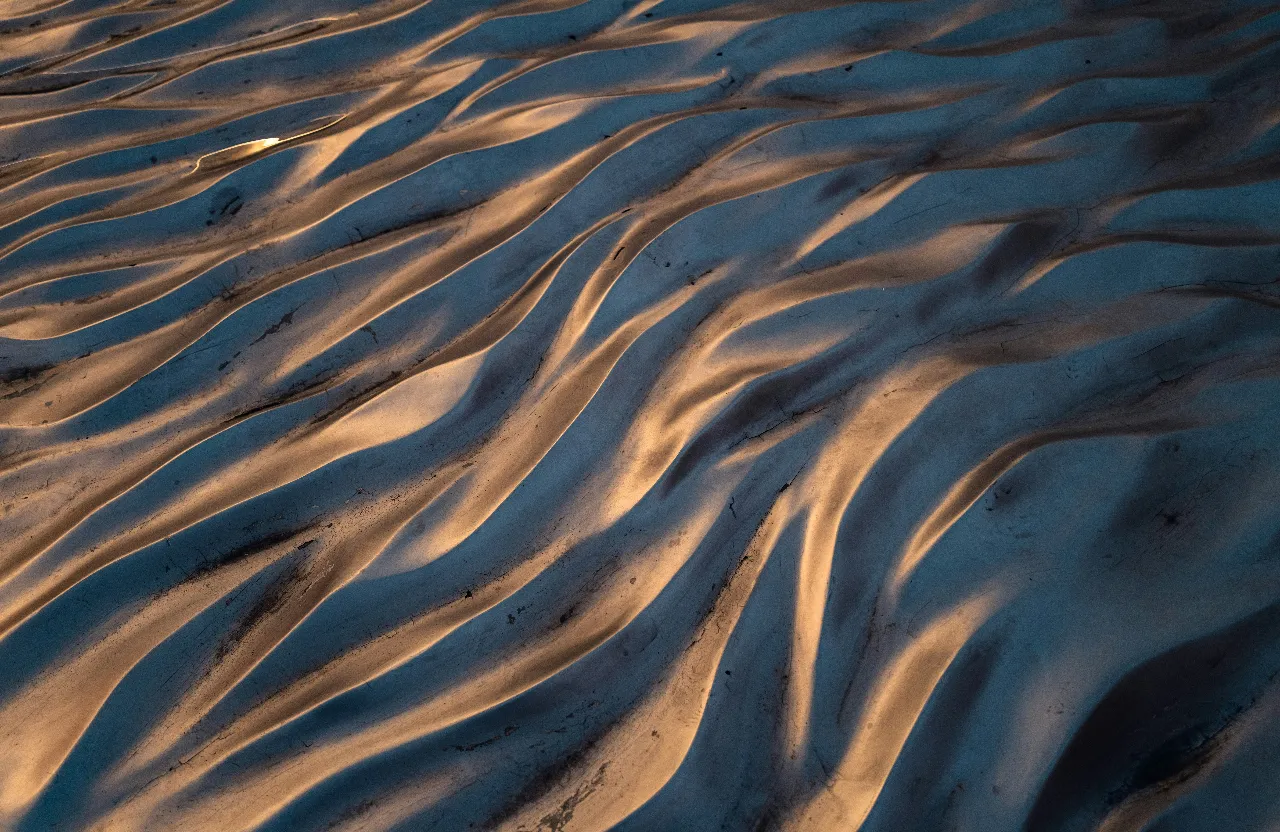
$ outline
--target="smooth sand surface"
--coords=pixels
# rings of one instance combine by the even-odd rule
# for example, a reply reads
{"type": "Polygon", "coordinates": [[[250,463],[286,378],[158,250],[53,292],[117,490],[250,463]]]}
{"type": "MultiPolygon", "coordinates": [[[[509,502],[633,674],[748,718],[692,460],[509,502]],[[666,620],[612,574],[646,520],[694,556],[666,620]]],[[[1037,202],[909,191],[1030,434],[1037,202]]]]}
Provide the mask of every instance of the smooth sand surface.
{"type": "Polygon", "coordinates": [[[547,830],[1275,832],[1280,816],[1280,3],[1240,0],[0,0],[0,829],[216,832],[547,830]]]}

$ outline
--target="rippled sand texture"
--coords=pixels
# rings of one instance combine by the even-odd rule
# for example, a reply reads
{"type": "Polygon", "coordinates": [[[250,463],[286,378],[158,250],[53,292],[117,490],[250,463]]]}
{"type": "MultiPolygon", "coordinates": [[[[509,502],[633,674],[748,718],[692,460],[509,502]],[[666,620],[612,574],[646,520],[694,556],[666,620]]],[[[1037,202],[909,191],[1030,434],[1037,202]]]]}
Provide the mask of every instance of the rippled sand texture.
{"type": "Polygon", "coordinates": [[[16,830],[881,830],[1280,830],[1280,5],[1242,0],[933,0],[877,4],[828,0],[0,0],[0,827],[16,830]]]}

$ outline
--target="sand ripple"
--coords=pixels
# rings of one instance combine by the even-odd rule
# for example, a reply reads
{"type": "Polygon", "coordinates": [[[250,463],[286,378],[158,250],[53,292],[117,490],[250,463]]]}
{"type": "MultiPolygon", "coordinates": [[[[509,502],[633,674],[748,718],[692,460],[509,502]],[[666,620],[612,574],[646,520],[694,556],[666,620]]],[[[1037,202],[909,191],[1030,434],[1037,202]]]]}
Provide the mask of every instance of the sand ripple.
{"type": "Polygon", "coordinates": [[[878,3],[829,0],[0,0],[0,827],[16,830],[963,830],[1256,830],[1280,828],[1280,168],[1280,6],[1247,0],[928,0],[878,3]]]}

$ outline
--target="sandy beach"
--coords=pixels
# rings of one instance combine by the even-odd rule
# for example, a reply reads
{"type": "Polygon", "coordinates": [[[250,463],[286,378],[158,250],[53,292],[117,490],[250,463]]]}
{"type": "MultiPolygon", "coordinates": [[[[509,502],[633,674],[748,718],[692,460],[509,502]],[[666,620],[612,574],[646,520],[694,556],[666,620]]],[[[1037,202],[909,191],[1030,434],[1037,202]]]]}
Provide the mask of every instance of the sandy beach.
{"type": "Polygon", "coordinates": [[[605,832],[1245,832],[1280,831],[1280,4],[1240,0],[0,0],[0,830],[124,832],[605,832]]]}

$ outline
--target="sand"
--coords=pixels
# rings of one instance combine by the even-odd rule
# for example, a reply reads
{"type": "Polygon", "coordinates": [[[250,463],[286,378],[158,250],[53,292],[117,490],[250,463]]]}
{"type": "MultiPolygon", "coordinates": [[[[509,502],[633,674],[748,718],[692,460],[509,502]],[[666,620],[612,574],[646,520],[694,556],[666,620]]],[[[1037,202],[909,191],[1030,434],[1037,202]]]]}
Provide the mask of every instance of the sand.
{"type": "Polygon", "coordinates": [[[1247,0],[373,0],[0,0],[0,829],[13,830],[735,831],[1280,830],[1280,5],[1247,0]]]}

